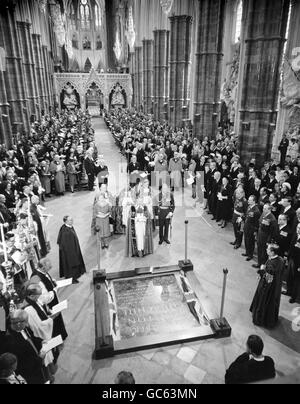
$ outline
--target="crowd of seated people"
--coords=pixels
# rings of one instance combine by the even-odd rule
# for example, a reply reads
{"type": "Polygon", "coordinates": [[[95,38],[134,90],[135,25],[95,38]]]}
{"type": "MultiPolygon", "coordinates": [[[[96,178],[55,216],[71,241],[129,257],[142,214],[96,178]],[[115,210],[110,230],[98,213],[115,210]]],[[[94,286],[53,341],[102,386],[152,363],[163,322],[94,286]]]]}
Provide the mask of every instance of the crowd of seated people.
{"type": "Polygon", "coordinates": [[[215,139],[210,140],[206,137],[201,140],[192,136],[189,130],[178,128],[174,129],[167,124],[155,121],[152,116],[133,110],[114,110],[105,113],[105,121],[121,151],[127,157],[129,174],[135,174],[133,182],[140,181],[136,174],[141,172],[147,172],[150,182],[154,179],[153,173],[165,174],[165,178],[169,176],[173,190],[187,186],[187,179],[193,178],[192,197],[201,203],[206,211],[220,227],[225,228],[229,222],[233,222],[234,239],[231,244],[237,252],[240,248],[244,239],[245,249],[243,255],[248,262],[252,261],[257,254],[257,262],[253,262],[253,267],[261,271],[268,260],[267,247],[268,243],[276,243],[280,249],[280,255],[285,259],[286,269],[283,277],[286,285],[283,291],[289,296],[291,303],[300,303],[300,225],[300,169],[300,155],[295,153],[295,142],[298,146],[298,139],[292,141],[294,154],[288,155],[289,142],[280,145],[281,163],[271,159],[259,165],[254,158],[249,161],[242,161],[239,155],[236,135],[228,129],[219,128],[215,139]]]}

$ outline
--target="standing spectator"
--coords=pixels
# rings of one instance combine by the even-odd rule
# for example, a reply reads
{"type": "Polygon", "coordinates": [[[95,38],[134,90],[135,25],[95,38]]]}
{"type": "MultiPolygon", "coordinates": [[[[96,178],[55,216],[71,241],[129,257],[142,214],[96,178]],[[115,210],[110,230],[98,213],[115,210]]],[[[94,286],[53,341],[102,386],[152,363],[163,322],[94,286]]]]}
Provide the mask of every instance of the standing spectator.
{"type": "Polygon", "coordinates": [[[222,180],[222,184],[220,188],[220,190],[217,196],[218,200],[217,205],[216,216],[216,220],[222,222],[218,225],[222,227],[220,228],[225,228],[232,217],[232,204],[233,206],[232,197],[232,190],[227,177],[223,177],[222,180]]]}
{"type": "Polygon", "coordinates": [[[173,193],[175,189],[177,190],[181,187],[182,177],[183,165],[178,152],[176,152],[175,151],[173,159],[172,157],[169,164],[169,170],[171,181],[171,185],[172,191],[173,193]]]}
{"type": "Polygon", "coordinates": [[[280,162],[281,167],[283,167],[285,163],[287,152],[289,145],[289,141],[286,134],[284,134],[279,146],[278,149],[280,152],[281,153],[280,162]]]}
{"type": "Polygon", "coordinates": [[[140,178],[139,176],[140,172],[140,166],[138,162],[136,156],[132,156],[131,161],[128,166],[127,171],[129,173],[129,177],[130,187],[133,188],[137,183],[140,178]]]}
{"type": "Polygon", "coordinates": [[[255,247],[255,240],[259,227],[260,211],[256,203],[256,197],[253,195],[248,198],[248,208],[246,216],[245,224],[244,228],[245,246],[246,252],[243,256],[247,257],[246,261],[250,261],[253,259],[255,247]]]}
{"type": "Polygon", "coordinates": [[[290,303],[292,304],[296,303],[300,303],[300,224],[298,224],[295,237],[294,237],[288,257],[289,261],[288,266],[287,292],[287,296],[291,296],[290,303]]]}
{"type": "Polygon", "coordinates": [[[108,185],[108,177],[109,175],[108,168],[104,161],[103,156],[99,156],[99,157],[95,165],[95,174],[98,180],[99,188],[101,188],[101,185],[104,184],[108,185]]]}
{"type": "Polygon", "coordinates": [[[282,280],[284,269],[284,260],[279,255],[279,246],[272,244],[268,244],[267,251],[268,259],[259,272],[261,277],[261,279],[254,297],[250,310],[253,315],[253,323],[258,326],[268,328],[270,329],[275,328],[278,322],[281,299],[282,280]]]}
{"type": "Polygon", "coordinates": [[[77,171],[74,158],[70,158],[66,168],[66,170],[68,177],[69,184],[71,192],[72,193],[74,193],[76,184],[77,184],[77,171]]]}
{"type": "Polygon", "coordinates": [[[88,177],[88,189],[89,191],[93,191],[94,187],[95,177],[95,171],[94,160],[93,160],[91,151],[87,151],[86,156],[84,162],[84,166],[86,173],[88,177]]]}
{"type": "Polygon", "coordinates": [[[65,191],[65,172],[66,170],[63,158],[58,155],[56,155],[53,161],[50,165],[49,169],[52,174],[54,177],[56,194],[59,195],[64,195],[65,191]]]}
{"type": "Polygon", "coordinates": [[[269,203],[264,205],[263,212],[260,218],[259,222],[259,226],[257,242],[258,258],[258,264],[253,264],[253,268],[259,269],[263,265],[265,265],[267,258],[267,254],[266,252],[267,248],[267,244],[275,240],[278,235],[278,224],[276,219],[271,212],[271,206],[269,203]]]}
{"type": "Polygon", "coordinates": [[[234,208],[233,219],[232,219],[235,238],[235,242],[231,243],[234,247],[234,249],[239,249],[241,246],[243,238],[244,226],[246,216],[248,207],[247,199],[246,201],[245,197],[245,193],[243,189],[237,189],[237,191],[235,195],[234,208]]]}
{"type": "Polygon", "coordinates": [[[275,363],[271,358],[263,355],[264,345],[262,339],[258,336],[253,335],[248,338],[246,352],[237,359],[229,368],[226,373],[225,379],[225,383],[229,385],[253,383],[272,379],[276,377],[275,363]]]}
{"type": "Polygon", "coordinates": [[[73,226],[73,218],[69,216],[65,216],[63,220],[64,223],[60,230],[57,242],[59,246],[60,277],[72,278],[74,284],[78,284],[78,280],[86,271],[84,261],[83,259],[79,242],[76,232],[73,226]]]}

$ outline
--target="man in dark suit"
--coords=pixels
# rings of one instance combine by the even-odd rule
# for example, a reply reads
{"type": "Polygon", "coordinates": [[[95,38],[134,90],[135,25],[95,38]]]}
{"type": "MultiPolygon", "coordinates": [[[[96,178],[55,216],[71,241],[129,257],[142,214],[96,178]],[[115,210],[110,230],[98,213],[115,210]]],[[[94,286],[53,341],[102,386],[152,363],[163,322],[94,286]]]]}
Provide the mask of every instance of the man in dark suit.
{"type": "Polygon", "coordinates": [[[288,226],[292,226],[294,222],[296,216],[296,212],[295,211],[292,207],[292,198],[290,197],[283,197],[280,203],[281,207],[282,205],[281,214],[284,214],[287,218],[287,224],[288,226]]]}
{"type": "Polygon", "coordinates": [[[240,356],[230,367],[226,372],[225,381],[226,384],[242,384],[253,383],[273,379],[276,377],[275,363],[272,358],[263,355],[264,345],[262,339],[258,336],[253,335],[248,338],[247,345],[247,352],[240,356]]]}
{"type": "Polygon", "coordinates": [[[137,181],[139,177],[139,173],[141,169],[140,165],[137,161],[137,157],[136,156],[132,156],[131,161],[128,166],[127,171],[129,174],[129,178],[130,186],[133,187],[137,184],[137,181]]]}
{"type": "Polygon", "coordinates": [[[169,188],[166,184],[163,183],[162,190],[159,194],[158,199],[156,205],[158,211],[159,223],[159,245],[161,245],[165,242],[170,245],[169,236],[169,230],[171,222],[175,209],[175,204],[174,197],[169,188]]]}
{"type": "Polygon", "coordinates": [[[248,202],[248,209],[246,215],[245,223],[244,228],[244,236],[246,253],[242,255],[247,257],[246,261],[251,261],[253,258],[255,247],[255,236],[258,231],[260,214],[260,211],[256,203],[256,196],[250,196],[248,202]]]}
{"type": "Polygon", "coordinates": [[[291,246],[292,238],[293,234],[290,227],[289,228],[288,223],[287,216],[283,214],[279,216],[278,220],[279,230],[278,235],[276,241],[280,249],[280,255],[283,259],[287,255],[289,251],[291,246]]]}
{"type": "Polygon", "coordinates": [[[95,177],[95,168],[94,161],[92,157],[92,153],[88,151],[86,157],[84,161],[84,166],[86,173],[88,177],[88,187],[89,191],[93,191],[94,187],[95,177]]]}
{"type": "Polygon", "coordinates": [[[28,327],[28,314],[23,310],[17,310],[11,314],[9,331],[0,349],[0,353],[10,352],[18,358],[18,363],[17,374],[19,374],[26,380],[28,384],[45,384],[48,380],[46,370],[43,365],[43,359],[47,353],[42,351],[42,340],[33,336],[32,332],[28,327]]]}
{"type": "Polygon", "coordinates": [[[253,265],[253,268],[259,269],[263,264],[264,266],[268,258],[267,253],[267,245],[273,241],[278,237],[278,231],[279,229],[277,221],[273,214],[271,212],[271,207],[270,203],[264,204],[263,212],[260,218],[259,222],[259,226],[257,242],[258,258],[258,264],[253,265]]]}
{"type": "Polygon", "coordinates": [[[285,163],[287,152],[289,145],[289,140],[287,138],[286,134],[284,134],[279,146],[278,149],[279,150],[281,154],[280,165],[283,167],[285,163]]]}

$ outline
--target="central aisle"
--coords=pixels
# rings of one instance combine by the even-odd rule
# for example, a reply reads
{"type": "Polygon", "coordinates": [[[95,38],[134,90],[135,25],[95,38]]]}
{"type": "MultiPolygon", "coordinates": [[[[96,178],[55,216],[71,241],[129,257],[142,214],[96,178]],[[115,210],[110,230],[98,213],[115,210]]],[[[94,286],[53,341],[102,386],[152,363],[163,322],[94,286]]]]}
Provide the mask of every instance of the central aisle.
{"type": "MultiPolygon", "coordinates": [[[[47,204],[47,211],[55,215],[50,224],[52,250],[50,255],[53,265],[54,276],[58,277],[58,250],[56,244],[56,238],[64,215],[69,214],[73,215],[88,273],[81,278],[78,286],[72,286],[63,291],[61,298],[69,298],[69,308],[64,314],[69,336],[59,360],[59,368],[56,378],[56,383],[113,383],[115,377],[118,372],[125,369],[133,372],[138,383],[210,383],[223,382],[226,369],[235,358],[244,351],[245,342],[250,334],[258,334],[264,339],[268,353],[279,365],[278,370],[283,374],[291,373],[300,366],[300,356],[299,335],[290,335],[292,314],[286,298],[283,298],[281,312],[284,319],[283,327],[273,334],[253,326],[249,309],[257,284],[257,274],[241,257],[242,250],[237,253],[228,245],[233,236],[231,226],[225,231],[210,223],[210,218],[202,214],[201,210],[194,210],[190,188],[186,192],[186,207],[180,207],[181,197],[177,198],[177,207],[175,213],[171,246],[158,246],[157,231],[154,242],[155,250],[153,255],[142,258],[128,258],[124,256],[125,236],[113,236],[109,251],[101,251],[101,267],[110,272],[129,270],[137,267],[173,265],[184,257],[184,220],[189,217],[189,257],[193,262],[196,274],[212,303],[214,311],[217,317],[221,298],[222,268],[229,268],[229,274],[226,307],[226,316],[233,329],[233,336],[229,340],[200,342],[116,357],[116,358],[93,362],[92,357],[94,346],[94,301],[91,272],[96,266],[96,240],[91,234],[91,221],[94,193],[80,192],[51,200],[47,204]],[[278,341],[291,341],[297,348],[297,352],[291,349],[278,341]]],[[[97,118],[92,121],[96,132],[96,141],[100,154],[103,154],[110,171],[109,189],[112,194],[120,176],[120,184],[126,184],[126,162],[120,154],[110,133],[107,129],[103,119],[97,118]]]]}

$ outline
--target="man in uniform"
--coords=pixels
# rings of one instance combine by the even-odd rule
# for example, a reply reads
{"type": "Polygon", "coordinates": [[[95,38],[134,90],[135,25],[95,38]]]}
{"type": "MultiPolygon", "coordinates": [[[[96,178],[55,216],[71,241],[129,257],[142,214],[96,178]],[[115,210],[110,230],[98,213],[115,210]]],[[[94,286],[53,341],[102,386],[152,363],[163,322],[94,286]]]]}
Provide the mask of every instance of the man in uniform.
{"type": "Polygon", "coordinates": [[[171,222],[175,209],[175,204],[174,197],[169,188],[166,184],[162,184],[162,190],[159,194],[157,204],[158,209],[159,225],[159,245],[161,245],[165,242],[170,245],[169,236],[169,230],[171,222]]]}
{"type": "Polygon", "coordinates": [[[245,221],[244,230],[245,246],[246,252],[243,256],[247,257],[246,261],[251,261],[253,258],[255,246],[255,234],[257,233],[259,225],[260,211],[256,203],[256,197],[252,195],[248,200],[248,208],[245,221]]]}
{"type": "Polygon", "coordinates": [[[258,264],[253,264],[253,268],[259,269],[263,265],[265,264],[268,258],[267,253],[267,245],[277,238],[279,229],[278,224],[276,219],[272,213],[270,203],[266,203],[263,208],[263,212],[260,218],[259,223],[259,227],[257,243],[258,253],[258,264]]]}

